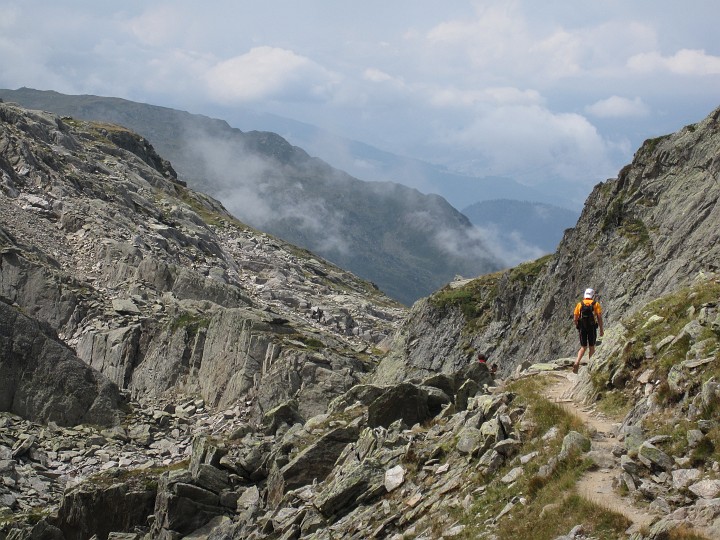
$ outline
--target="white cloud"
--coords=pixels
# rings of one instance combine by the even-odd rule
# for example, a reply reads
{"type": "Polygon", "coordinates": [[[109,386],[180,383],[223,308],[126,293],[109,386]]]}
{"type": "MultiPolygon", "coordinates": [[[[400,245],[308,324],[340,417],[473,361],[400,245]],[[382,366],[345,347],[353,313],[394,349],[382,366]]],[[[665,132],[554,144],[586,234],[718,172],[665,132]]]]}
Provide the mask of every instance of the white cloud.
{"type": "Polygon", "coordinates": [[[313,200],[306,197],[297,197],[297,192],[304,190],[301,182],[291,186],[284,185],[282,165],[254,154],[245,152],[237,143],[196,131],[188,131],[183,134],[187,153],[203,163],[208,176],[215,190],[215,195],[231,213],[247,224],[262,229],[278,218],[278,209],[282,208],[282,219],[294,221],[298,229],[306,232],[307,236],[316,240],[316,249],[344,254],[349,249],[343,215],[320,199],[313,200]]]}
{"type": "Polygon", "coordinates": [[[330,99],[333,87],[338,83],[338,77],[313,61],[286,49],[266,46],[252,48],[248,53],[220,62],[209,69],[206,75],[207,86],[211,96],[225,103],[237,103],[263,100],[284,99],[292,101],[310,101],[330,99]]]}
{"type": "Polygon", "coordinates": [[[495,66],[504,65],[506,69],[514,71],[529,46],[528,31],[523,18],[517,9],[515,1],[495,6],[478,7],[474,18],[455,19],[438,24],[425,33],[422,44],[429,59],[426,64],[442,72],[450,70],[456,74],[462,69],[471,79],[473,74],[484,75],[495,66]]]}
{"type": "Polygon", "coordinates": [[[11,4],[7,5],[0,4],[0,6],[2,9],[2,17],[0,17],[0,29],[7,30],[7,31],[12,30],[14,26],[18,23],[19,9],[17,6],[11,4]]]}
{"type": "Polygon", "coordinates": [[[182,12],[176,6],[165,5],[161,6],[150,6],[137,17],[132,18],[126,22],[126,29],[140,42],[152,46],[158,46],[171,45],[185,32],[189,25],[182,12]]]}
{"type": "Polygon", "coordinates": [[[545,254],[545,251],[539,247],[527,243],[517,231],[504,231],[495,226],[489,226],[485,227],[474,227],[482,241],[495,256],[508,266],[515,266],[523,262],[536,259],[545,254]]]}
{"type": "Polygon", "coordinates": [[[697,120],[718,103],[716,78],[720,71],[720,39],[712,26],[720,14],[720,3],[702,0],[691,10],[669,0],[658,0],[656,10],[636,3],[613,0],[603,9],[591,4],[568,7],[559,2],[541,3],[524,0],[478,0],[444,3],[427,0],[387,4],[377,0],[350,7],[324,2],[322,13],[290,0],[261,4],[249,9],[241,3],[219,0],[209,9],[189,0],[150,2],[134,0],[112,5],[88,0],[60,3],[43,0],[0,0],[0,87],[28,86],[65,92],[110,95],[215,115],[219,104],[234,106],[248,104],[255,110],[293,118],[390,151],[478,174],[518,174],[525,180],[560,175],[586,180],[616,173],[642,139],[697,120]],[[599,134],[589,120],[604,118],[597,126],[613,136],[599,134]],[[608,155],[614,156],[615,166],[607,167],[608,155]]]}
{"type": "Polygon", "coordinates": [[[507,175],[530,185],[551,177],[582,182],[597,181],[598,177],[606,175],[614,169],[609,162],[607,144],[591,123],[580,114],[556,114],[541,106],[510,106],[490,109],[479,115],[471,122],[459,129],[441,134],[445,144],[457,144],[469,156],[476,155],[487,168],[488,174],[507,175]]]}
{"type": "Polygon", "coordinates": [[[541,13],[533,13],[529,2],[507,2],[484,2],[473,17],[448,21],[438,24],[425,34],[424,52],[433,59],[432,63],[439,71],[456,79],[470,80],[483,85],[496,85],[501,82],[516,86],[534,86],[552,84],[559,80],[584,78],[590,75],[618,74],[625,69],[627,57],[658,46],[657,31],[650,24],[631,19],[593,19],[578,17],[566,24],[561,23],[563,17],[549,17],[545,8],[537,8],[541,13]]]}
{"type": "Polygon", "coordinates": [[[535,90],[522,90],[510,87],[490,87],[478,90],[462,90],[451,87],[442,87],[444,88],[433,89],[428,92],[429,102],[438,107],[455,106],[465,107],[479,105],[505,106],[510,105],[534,105],[543,103],[542,96],[535,90]]]}
{"type": "Polygon", "coordinates": [[[630,99],[618,96],[612,96],[606,99],[601,100],[585,108],[586,112],[591,115],[600,118],[618,118],[643,117],[649,114],[649,107],[645,104],[641,98],[637,97],[630,99]]]}
{"type": "Polygon", "coordinates": [[[630,69],[642,73],[664,71],[680,75],[689,75],[700,76],[720,74],[720,56],[709,55],[703,50],[682,49],[672,56],[666,57],[657,52],[637,54],[628,59],[627,65],[630,69]]]}
{"type": "Polygon", "coordinates": [[[392,81],[393,77],[381,70],[373,68],[369,68],[364,71],[363,76],[364,79],[373,82],[381,82],[392,81]]]}

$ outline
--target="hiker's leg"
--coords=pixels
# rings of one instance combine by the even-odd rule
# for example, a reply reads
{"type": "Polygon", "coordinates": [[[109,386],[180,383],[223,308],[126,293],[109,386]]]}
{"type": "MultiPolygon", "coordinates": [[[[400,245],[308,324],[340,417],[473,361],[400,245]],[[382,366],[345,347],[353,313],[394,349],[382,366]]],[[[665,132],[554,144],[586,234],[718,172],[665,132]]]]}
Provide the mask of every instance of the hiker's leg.
{"type": "Polygon", "coordinates": [[[593,354],[594,354],[595,348],[594,346],[589,346],[589,360],[591,359],[593,354]]]}
{"type": "Polygon", "coordinates": [[[578,373],[578,372],[580,365],[581,360],[585,352],[586,348],[584,345],[581,345],[577,355],[577,358],[572,368],[573,373],[578,373]]]}

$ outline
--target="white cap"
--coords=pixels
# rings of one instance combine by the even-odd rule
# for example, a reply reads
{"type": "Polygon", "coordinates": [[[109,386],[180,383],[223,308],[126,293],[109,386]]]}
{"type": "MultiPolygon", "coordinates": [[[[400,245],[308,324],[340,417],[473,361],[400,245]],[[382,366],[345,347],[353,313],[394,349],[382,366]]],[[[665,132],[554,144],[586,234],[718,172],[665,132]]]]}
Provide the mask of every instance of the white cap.
{"type": "Polygon", "coordinates": [[[595,292],[594,289],[590,288],[587,288],[584,292],[584,298],[592,298],[595,296],[595,292]]]}

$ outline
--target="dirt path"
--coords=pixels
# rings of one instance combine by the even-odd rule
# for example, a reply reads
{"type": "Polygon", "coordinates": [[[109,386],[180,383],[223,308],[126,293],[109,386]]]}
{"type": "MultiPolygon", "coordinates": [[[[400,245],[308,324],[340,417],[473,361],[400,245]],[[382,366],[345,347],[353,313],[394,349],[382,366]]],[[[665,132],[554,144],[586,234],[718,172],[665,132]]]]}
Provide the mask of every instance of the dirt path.
{"type": "Polygon", "coordinates": [[[631,498],[621,496],[613,487],[613,479],[621,473],[619,461],[612,453],[612,449],[618,442],[616,438],[616,425],[608,418],[591,407],[580,405],[569,396],[578,376],[569,372],[552,372],[547,375],[553,378],[553,384],[547,387],[545,393],[547,398],[559,404],[578,417],[588,426],[593,433],[591,451],[596,452],[598,460],[602,465],[598,469],[586,472],[577,484],[577,491],[587,499],[623,515],[632,522],[634,531],[644,526],[648,526],[659,517],[637,506],[631,498]]]}

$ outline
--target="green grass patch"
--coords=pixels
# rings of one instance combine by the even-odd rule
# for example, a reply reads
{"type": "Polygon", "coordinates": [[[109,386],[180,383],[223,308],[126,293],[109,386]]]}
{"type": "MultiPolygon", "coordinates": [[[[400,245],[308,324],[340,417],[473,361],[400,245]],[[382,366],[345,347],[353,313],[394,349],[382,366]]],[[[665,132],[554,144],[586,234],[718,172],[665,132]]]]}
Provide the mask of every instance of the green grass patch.
{"type": "Polygon", "coordinates": [[[515,267],[510,270],[509,278],[511,282],[522,282],[526,284],[532,283],[554,257],[554,254],[549,254],[538,259],[521,264],[515,267]]]}
{"type": "Polygon", "coordinates": [[[11,531],[20,527],[31,527],[35,525],[43,519],[53,514],[53,510],[43,506],[24,511],[14,513],[8,508],[2,510],[4,510],[0,515],[0,537],[4,538],[3,533],[11,531]]]}
{"type": "Polygon", "coordinates": [[[669,138],[671,136],[669,135],[662,136],[645,140],[638,153],[642,153],[648,155],[654,153],[658,145],[663,141],[669,138]]]}
{"type": "MultiPolygon", "coordinates": [[[[536,260],[521,264],[508,271],[497,272],[481,276],[459,287],[446,286],[428,298],[429,304],[441,311],[460,310],[466,322],[463,331],[464,336],[474,334],[481,330],[493,320],[496,301],[500,293],[502,283],[506,280],[512,283],[521,283],[525,286],[529,285],[537,278],[552,259],[554,255],[547,255],[536,260]]],[[[459,347],[464,348],[462,342],[459,347]]]]}
{"type": "Polygon", "coordinates": [[[665,409],[654,414],[648,415],[644,418],[642,423],[643,429],[655,435],[662,435],[671,436],[670,440],[662,444],[662,450],[671,455],[685,455],[688,449],[687,434],[687,430],[696,428],[695,424],[686,419],[678,419],[670,409],[665,409]]]}
{"type": "Polygon", "coordinates": [[[319,350],[325,348],[325,344],[318,339],[308,336],[298,335],[296,339],[301,342],[305,344],[309,348],[315,350],[319,350]]]}
{"type": "Polygon", "coordinates": [[[620,390],[612,390],[602,394],[596,405],[597,409],[608,417],[619,419],[624,418],[634,405],[633,398],[620,390]]]}
{"type": "Polygon", "coordinates": [[[616,227],[619,226],[622,220],[624,211],[624,201],[622,196],[614,200],[613,200],[604,217],[601,227],[602,232],[607,232],[616,227]]]}
{"type": "Polygon", "coordinates": [[[557,427],[563,436],[570,430],[585,432],[584,425],[580,418],[571,414],[564,408],[558,404],[551,402],[543,397],[543,389],[552,383],[549,377],[529,377],[511,382],[506,388],[517,395],[514,405],[522,404],[527,407],[526,415],[533,420],[533,429],[527,435],[529,439],[540,436],[553,427],[557,427]]]}
{"type": "Polygon", "coordinates": [[[693,467],[702,467],[714,461],[720,461],[720,427],[716,427],[710,430],[695,448],[690,448],[687,438],[687,432],[698,428],[697,421],[681,417],[670,409],[664,409],[658,412],[646,416],[642,424],[644,430],[655,435],[666,435],[672,438],[668,441],[662,444],[663,450],[670,455],[679,456],[687,456],[691,459],[693,467]]]}
{"type": "Polygon", "coordinates": [[[158,466],[145,469],[138,469],[115,468],[95,474],[89,477],[88,481],[95,485],[107,487],[117,483],[123,483],[128,484],[134,489],[143,489],[147,491],[156,491],[159,477],[166,472],[187,469],[191,461],[188,459],[166,466],[158,466]]]}
{"type": "Polygon", "coordinates": [[[638,218],[623,219],[619,233],[628,240],[621,253],[621,257],[626,257],[635,251],[640,248],[646,248],[651,246],[649,231],[642,220],[638,218]]]}
{"type": "Polygon", "coordinates": [[[523,538],[538,540],[550,540],[566,534],[576,525],[582,524],[586,532],[590,532],[593,538],[600,540],[614,540],[623,537],[623,532],[632,524],[627,518],[571,492],[578,477],[574,468],[559,473],[543,490],[536,499],[525,506],[521,506],[508,518],[500,522],[497,532],[499,540],[513,540],[523,538]]]}
{"type": "Polygon", "coordinates": [[[207,317],[203,317],[192,313],[185,312],[174,318],[171,320],[169,328],[173,333],[181,329],[185,328],[194,333],[201,328],[208,328],[210,321],[207,317]]]}
{"type": "Polygon", "coordinates": [[[680,525],[668,532],[667,540],[710,540],[708,537],[691,530],[688,526],[684,525],[680,525]]]}
{"type": "MultiPolygon", "coordinates": [[[[623,320],[623,325],[627,330],[629,346],[622,353],[623,362],[630,367],[638,367],[640,363],[644,363],[644,346],[655,345],[668,336],[678,335],[704,304],[717,301],[720,296],[720,283],[713,281],[705,281],[653,301],[630,317],[623,320]],[[663,321],[648,325],[648,320],[654,315],[661,317],[663,321]]],[[[686,335],[671,345],[667,345],[657,352],[656,359],[661,377],[666,377],[670,369],[684,360],[691,345],[690,337],[686,335]]],[[[718,334],[708,328],[703,330],[699,339],[718,340],[718,334]]]]}
{"type": "Polygon", "coordinates": [[[430,304],[441,310],[459,309],[462,313],[469,325],[476,326],[472,323],[491,317],[493,304],[498,294],[498,286],[502,273],[498,272],[479,277],[462,286],[454,288],[448,285],[429,298],[430,304]]]}
{"type": "Polygon", "coordinates": [[[654,334],[656,338],[670,333],[677,333],[689,320],[688,309],[692,307],[696,311],[704,304],[710,302],[716,302],[720,294],[720,283],[713,281],[704,281],[693,286],[684,288],[672,294],[664,296],[652,302],[629,318],[623,319],[623,324],[630,332],[647,338],[654,334]],[[665,319],[664,323],[653,325],[647,329],[642,328],[651,315],[659,315],[665,319]]]}
{"type": "Polygon", "coordinates": [[[220,213],[208,204],[201,200],[199,196],[190,190],[181,186],[178,186],[180,197],[180,199],[190,207],[206,224],[220,227],[226,225],[228,217],[220,213]]]}

